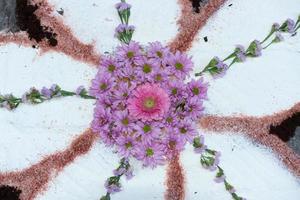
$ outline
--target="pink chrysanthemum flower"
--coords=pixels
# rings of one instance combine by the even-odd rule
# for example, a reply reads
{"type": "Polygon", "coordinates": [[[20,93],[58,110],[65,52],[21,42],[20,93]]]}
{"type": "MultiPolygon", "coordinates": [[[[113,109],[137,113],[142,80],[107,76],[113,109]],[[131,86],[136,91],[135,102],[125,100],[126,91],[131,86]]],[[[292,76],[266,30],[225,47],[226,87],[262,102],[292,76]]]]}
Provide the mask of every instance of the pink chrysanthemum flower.
{"type": "Polygon", "coordinates": [[[128,108],[131,115],[137,119],[140,119],[144,121],[155,120],[161,119],[163,116],[168,110],[170,106],[170,100],[168,95],[159,85],[146,83],[146,84],[139,86],[134,92],[132,96],[128,101],[128,108]]]}

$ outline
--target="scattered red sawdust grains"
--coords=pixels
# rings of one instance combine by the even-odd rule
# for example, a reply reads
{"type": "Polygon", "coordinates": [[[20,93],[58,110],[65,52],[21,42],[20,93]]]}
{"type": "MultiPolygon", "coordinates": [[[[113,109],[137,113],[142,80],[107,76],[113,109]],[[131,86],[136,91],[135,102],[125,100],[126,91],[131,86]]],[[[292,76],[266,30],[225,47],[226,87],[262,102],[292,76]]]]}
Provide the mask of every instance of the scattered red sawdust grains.
{"type": "Polygon", "coordinates": [[[165,200],[184,200],[185,194],[185,189],[184,185],[185,181],[182,166],[180,165],[179,156],[178,154],[173,160],[171,160],[168,166],[167,174],[167,178],[166,182],[167,188],[165,195],[165,200]]]}
{"type": "Polygon", "coordinates": [[[51,46],[47,41],[43,40],[41,42],[37,43],[34,39],[30,40],[28,38],[28,34],[25,33],[3,34],[0,35],[0,45],[10,43],[14,43],[22,45],[28,47],[34,46],[38,46],[42,53],[50,51],[54,51],[63,53],[71,57],[76,60],[87,63],[94,66],[98,67],[100,60],[100,54],[96,52],[93,44],[85,44],[80,41],[73,34],[70,28],[65,25],[62,19],[57,17],[53,16],[54,8],[45,0],[29,0],[27,1],[33,5],[39,5],[37,9],[34,14],[40,19],[43,26],[51,28],[53,32],[57,34],[56,38],[58,42],[56,46],[51,46]]]}
{"type": "Polygon", "coordinates": [[[38,163],[33,165],[28,168],[18,172],[12,172],[0,173],[0,185],[7,185],[15,187],[23,191],[22,192],[19,199],[23,200],[33,200],[38,194],[42,192],[47,188],[49,181],[58,175],[66,166],[70,164],[78,157],[87,153],[91,148],[94,143],[98,137],[91,130],[87,130],[73,141],[69,147],[63,151],[58,152],[53,154],[46,157],[38,163]]]}
{"type": "Polygon", "coordinates": [[[192,4],[190,0],[179,0],[179,2],[181,6],[181,15],[177,23],[179,24],[179,32],[176,36],[175,38],[169,45],[172,51],[187,51],[191,46],[194,39],[198,32],[206,23],[209,17],[210,17],[224,4],[226,0],[209,0],[209,1],[206,5],[201,8],[200,9],[200,13],[194,13],[193,10],[192,4]]]}
{"type": "Polygon", "coordinates": [[[278,125],[285,120],[292,116],[296,113],[300,112],[300,102],[299,104],[294,105],[291,109],[287,110],[267,116],[259,117],[237,116],[233,117],[207,116],[203,117],[200,121],[201,127],[207,130],[216,131],[216,132],[231,131],[247,134],[250,138],[257,142],[269,147],[276,153],[283,162],[296,176],[300,176],[300,156],[293,151],[288,145],[275,135],[269,133],[270,127],[278,125]]]}
{"type": "Polygon", "coordinates": [[[35,14],[40,18],[42,25],[52,28],[57,35],[58,45],[53,48],[44,48],[45,51],[52,49],[66,54],[77,60],[89,63],[98,66],[100,61],[100,56],[96,53],[92,44],[84,44],[77,39],[73,34],[69,27],[66,26],[63,22],[63,20],[53,16],[54,8],[49,4],[47,0],[31,0],[32,4],[40,4],[39,8],[35,14]]]}

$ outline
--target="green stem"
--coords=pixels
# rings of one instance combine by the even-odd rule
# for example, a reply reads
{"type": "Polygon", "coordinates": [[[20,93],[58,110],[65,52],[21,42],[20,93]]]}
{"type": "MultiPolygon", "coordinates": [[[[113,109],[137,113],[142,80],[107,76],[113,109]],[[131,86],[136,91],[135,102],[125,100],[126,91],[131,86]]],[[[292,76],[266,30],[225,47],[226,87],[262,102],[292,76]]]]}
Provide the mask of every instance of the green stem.
{"type": "Polygon", "coordinates": [[[61,90],[60,92],[62,96],[72,96],[76,95],[76,93],[64,90],[61,90]]]}
{"type": "Polygon", "coordinates": [[[267,49],[268,47],[274,43],[274,40],[272,40],[268,45],[263,48],[263,49],[267,49]]]}
{"type": "MultiPolygon", "coordinates": [[[[66,97],[71,96],[76,96],[77,94],[75,92],[65,91],[67,90],[62,90],[60,91],[62,96],[66,97]]],[[[78,96],[85,99],[97,99],[95,97],[85,94],[81,94],[79,95],[78,96]]]]}
{"type": "MultiPolygon", "coordinates": [[[[59,90],[49,99],[45,96],[43,96],[40,92],[36,91],[33,93],[29,94],[29,97],[28,102],[31,104],[39,104],[52,99],[53,98],[65,97],[76,96],[80,97],[84,99],[96,99],[95,97],[88,95],[86,91],[81,94],[78,95],[74,92],[63,90],[59,90]],[[61,95],[58,95],[59,94],[61,95]]],[[[18,98],[13,96],[14,95],[10,95],[7,99],[0,99],[0,103],[2,103],[7,102],[11,110],[15,109],[22,103],[27,103],[22,101],[22,98],[18,98]]]]}
{"type": "Polygon", "coordinates": [[[299,16],[297,21],[295,25],[296,28],[297,26],[300,22],[300,16],[299,16]]]}
{"type": "Polygon", "coordinates": [[[296,27],[295,32],[300,28],[300,23],[298,27],[296,27]]]}
{"type": "Polygon", "coordinates": [[[236,52],[234,52],[231,54],[223,60],[223,62],[226,61],[231,58],[235,57],[236,52]]]}
{"type": "MultiPolygon", "coordinates": [[[[229,192],[231,195],[233,200],[242,200],[243,198],[239,196],[235,193],[235,189],[227,180],[223,169],[217,164],[216,166],[217,168],[217,172],[215,176],[216,179],[220,179],[223,180],[224,186],[227,192],[229,192]]],[[[201,165],[206,168],[213,167],[214,165],[214,163],[217,158],[217,151],[210,149],[207,148],[201,155],[200,160],[201,165]]],[[[200,145],[202,146],[205,144],[197,143],[198,140],[195,137],[193,146],[196,148],[200,145]]]]}
{"type": "Polygon", "coordinates": [[[110,193],[107,192],[105,196],[101,197],[100,200],[110,200],[111,198],[110,197],[110,193]]]}
{"type": "Polygon", "coordinates": [[[270,38],[275,32],[275,30],[272,30],[268,35],[261,43],[262,44],[270,38]]]}
{"type": "Polygon", "coordinates": [[[236,64],[237,59],[236,57],[234,60],[233,58],[233,60],[228,67],[229,69],[235,62],[236,64]]]}
{"type": "Polygon", "coordinates": [[[202,72],[195,73],[196,78],[198,76],[202,76],[203,74],[204,72],[205,74],[205,70],[200,71],[202,72]]]}

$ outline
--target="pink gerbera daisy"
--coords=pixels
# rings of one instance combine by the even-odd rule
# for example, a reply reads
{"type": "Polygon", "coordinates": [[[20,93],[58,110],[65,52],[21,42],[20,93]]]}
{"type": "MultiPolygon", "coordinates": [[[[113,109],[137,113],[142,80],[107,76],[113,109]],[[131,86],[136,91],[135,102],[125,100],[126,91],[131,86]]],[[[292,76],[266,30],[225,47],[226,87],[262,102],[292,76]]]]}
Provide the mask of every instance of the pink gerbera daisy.
{"type": "Polygon", "coordinates": [[[168,94],[157,84],[153,84],[147,83],[145,84],[140,86],[134,91],[133,96],[133,97],[128,100],[128,108],[130,113],[134,118],[143,120],[144,121],[154,120],[161,119],[165,113],[169,110],[170,104],[170,100],[168,94]]]}

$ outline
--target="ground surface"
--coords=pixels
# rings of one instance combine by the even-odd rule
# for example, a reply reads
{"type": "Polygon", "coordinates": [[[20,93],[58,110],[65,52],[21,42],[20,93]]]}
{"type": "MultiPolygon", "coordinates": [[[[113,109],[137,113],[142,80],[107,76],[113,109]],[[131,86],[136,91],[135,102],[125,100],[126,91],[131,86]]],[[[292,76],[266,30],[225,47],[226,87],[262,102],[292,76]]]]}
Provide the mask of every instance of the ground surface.
{"type": "MultiPolygon", "coordinates": [[[[224,116],[238,114],[257,116],[271,115],[284,109],[288,109],[300,100],[298,89],[292,87],[299,79],[299,50],[300,40],[298,36],[293,38],[287,37],[285,43],[276,45],[260,58],[236,66],[230,70],[224,79],[214,80],[207,79],[211,84],[206,114],[224,116]]],[[[0,172],[21,171],[37,163],[45,157],[67,148],[76,136],[88,128],[93,114],[94,102],[71,97],[64,99],[54,100],[38,106],[25,105],[13,112],[0,109],[0,137],[5,139],[0,139],[0,172]]],[[[277,154],[267,147],[259,144],[241,132],[231,131],[217,132],[198,129],[206,135],[206,141],[208,145],[222,152],[222,164],[230,180],[240,195],[250,200],[297,200],[300,195],[300,181],[280,160],[277,154]]],[[[264,36],[269,30],[270,25],[276,21],[280,22],[289,17],[297,17],[300,10],[298,0],[281,1],[277,0],[254,1],[242,0],[230,0],[213,16],[199,33],[189,52],[196,64],[195,71],[199,71],[213,55],[225,56],[238,43],[247,44],[253,39],[264,36]],[[207,35],[208,43],[202,40],[207,35]]],[[[39,88],[56,83],[69,90],[74,90],[79,84],[88,87],[97,70],[90,65],[73,59],[65,54],[54,52],[42,53],[37,49],[22,46],[18,44],[6,44],[0,46],[0,93],[12,93],[19,96],[32,86],[39,88]]],[[[39,194],[36,199],[41,200],[67,199],[72,200],[90,200],[97,199],[105,193],[103,184],[118,162],[118,157],[97,141],[88,153],[78,158],[49,182],[44,193],[39,194]]],[[[98,50],[102,53],[113,50],[118,42],[113,37],[113,31],[119,20],[113,9],[114,2],[105,0],[50,0],[55,6],[53,15],[65,21],[77,37],[86,42],[94,41],[98,50]],[[55,11],[61,9],[65,10],[63,17],[55,11]]],[[[138,28],[135,39],[144,43],[154,40],[162,40],[165,44],[172,40],[178,30],[176,23],[180,14],[180,5],[175,1],[148,1],[132,0],[133,8],[132,21],[138,28]],[[161,19],[161,12],[166,16],[161,19]],[[153,28],[153,21],[157,22],[153,28]],[[169,10],[161,6],[165,5],[169,10]]],[[[191,146],[186,148],[180,159],[185,174],[186,200],[206,199],[215,200],[229,200],[230,197],[223,187],[213,182],[214,174],[201,168],[198,155],[193,154],[191,146]]],[[[136,177],[129,181],[122,180],[124,191],[112,196],[113,200],[135,199],[158,200],[164,199],[166,174],[166,165],[152,170],[142,168],[139,163],[134,163],[136,177]]],[[[0,5],[0,30],[16,30],[14,12],[14,0],[1,0],[0,5]]],[[[287,144],[300,154],[300,127],[287,144]]],[[[20,187],[31,190],[29,182],[23,181],[20,187]]]]}
{"type": "Polygon", "coordinates": [[[16,22],[15,9],[16,5],[16,1],[14,0],[1,0],[0,3],[0,30],[4,30],[2,29],[14,31],[17,29],[16,22]]]}

